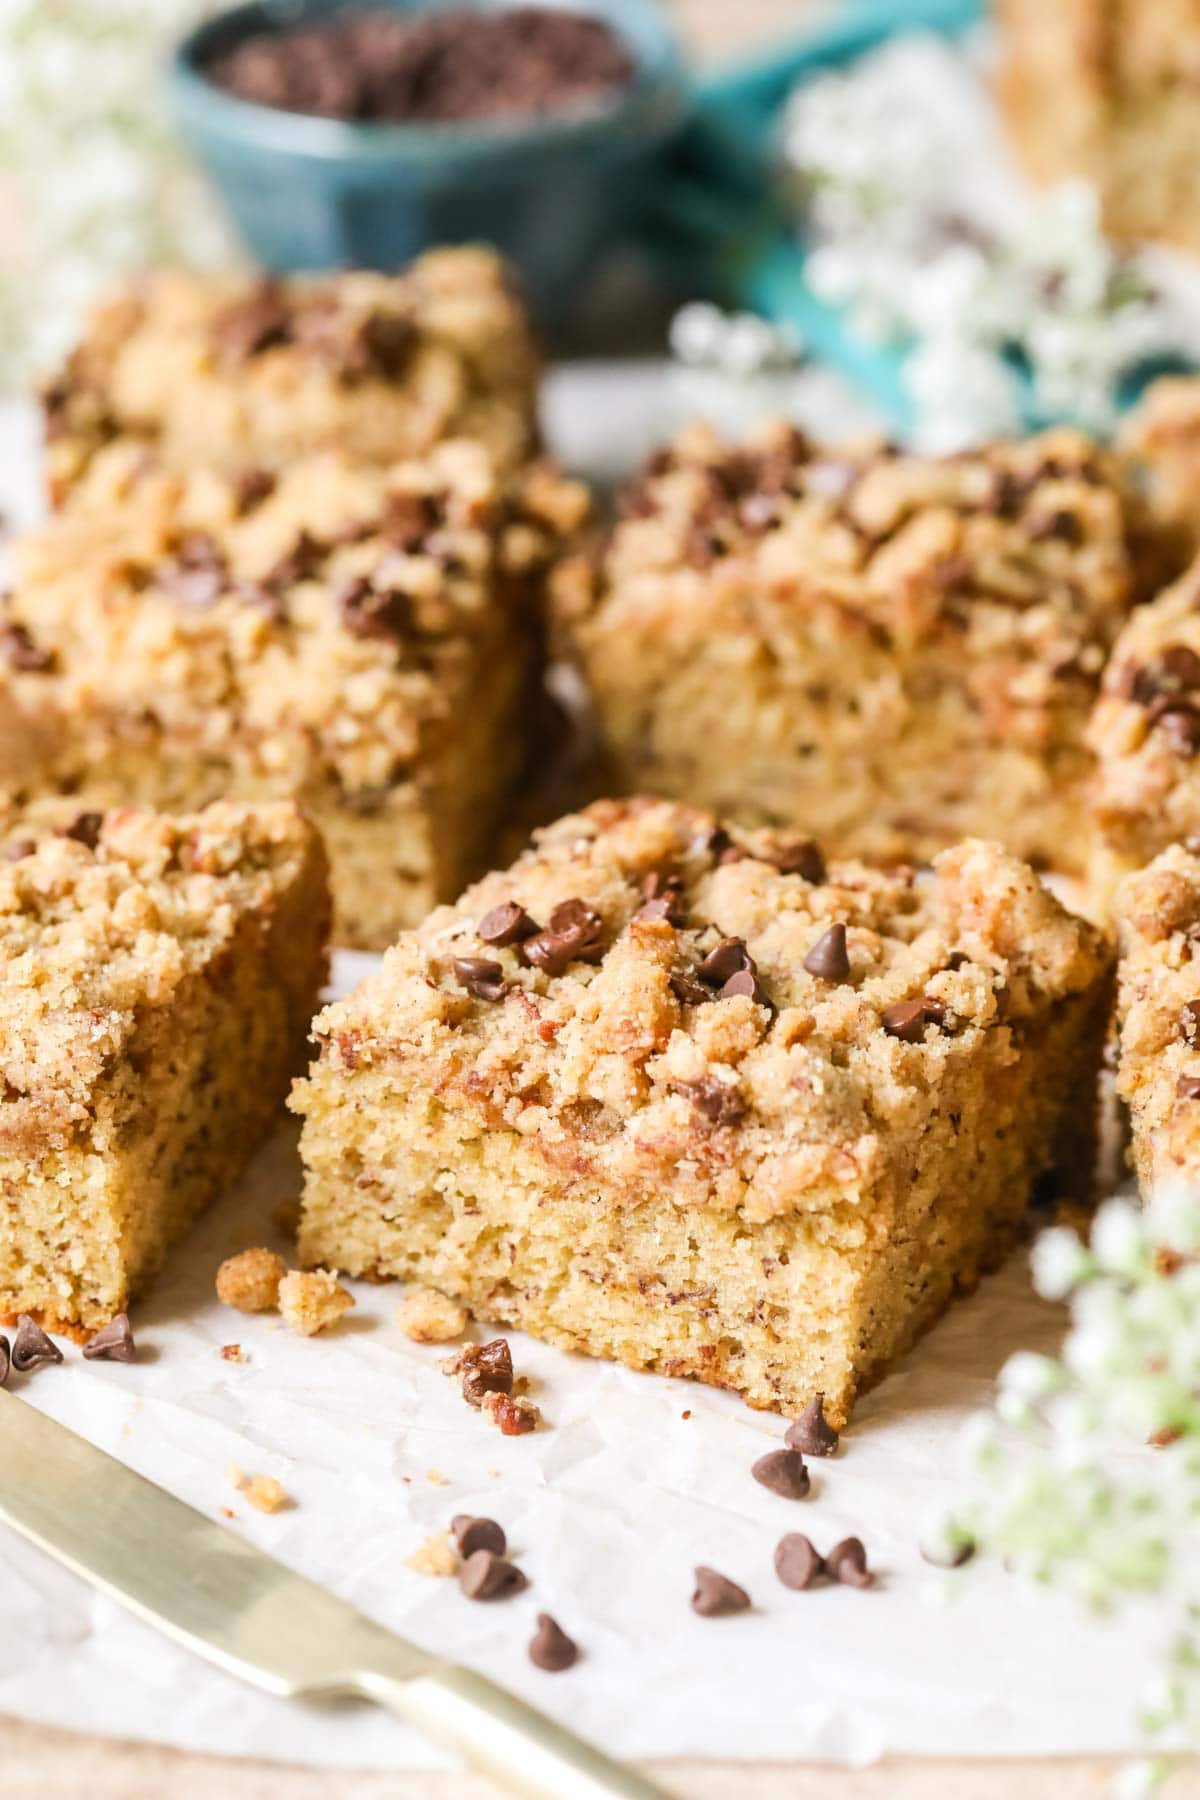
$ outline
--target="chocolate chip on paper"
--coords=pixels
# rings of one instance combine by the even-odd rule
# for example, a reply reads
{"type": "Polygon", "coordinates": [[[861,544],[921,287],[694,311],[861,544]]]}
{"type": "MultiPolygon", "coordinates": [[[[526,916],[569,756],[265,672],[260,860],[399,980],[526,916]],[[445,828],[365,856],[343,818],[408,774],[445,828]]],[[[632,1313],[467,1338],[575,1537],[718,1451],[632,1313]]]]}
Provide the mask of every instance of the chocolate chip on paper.
{"type": "Polygon", "coordinates": [[[526,1578],[519,1569],[505,1558],[486,1548],[474,1551],[464,1559],[458,1578],[461,1591],[470,1599],[484,1601],[508,1597],[522,1591],[528,1584],[526,1578]]]}
{"type": "Polygon", "coordinates": [[[528,1654],[535,1666],[547,1672],[561,1672],[573,1666],[579,1655],[578,1647],[566,1634],[550,1615],[541,1612],[538,1616],[538,1628],[529,1645],[528,1654]]]}
{"type": "Polygon", "coordinates": [[[487,1517],[464,1514],[456,1514],[451,1521],[451,1528],[460,1556],[466,1559],[479,1550],[487,1550],[498,1556],[504,1556],[507,1548],[507,1540],[503,1527],[496,1521],[487,1517]]]}
{"type": "Polygon", "coordinates": [[[792,1447],[766,1453],[752,1465],[751,1474],[758,1483],[785,1498],[804,1499],[810,1492],[811,1480],[801,1454],[792,1447]]]}
{"type": "Polygon", "coordinates": [[[27,1314],[21,1313],[19,1317],[11,1352],[12,1367],[20,1373],[28,1373],[45,1364],[61,1364],[64,1359],[61,1351],[41,1327],[27,1314]]]}
{"type": "Polygon", "coordinates": [[[718,1572],[706,1566],[697,1566],[694,1572],[695,1584],[691,1600],[692,1610],[703,1617],[729,1616],[748,1610],[751,1605],[750,1597],[743,1588],[718,1572]]]}
{"type": "Polygon", "coordinates": [[[121,1312],[84,1344],[83,1355],[87,1360],[109,1360],[130,1363],[136,1360],[137,1350],[127,1313],[121,1312]]]}
{"type": "Polygon", "coordinates": [[[866,1588],[872,1586],[875,1580],[874,1574],[868,1569],[866,1552],[861,1540],[856,1537],[847,1537],[826,1554],[824,1561],[828,1572],[835,1581],[858,1588],[866,1588]]]}
{"type": "Polygon", "coordinates": [[[791,1448],[806,1455],[824,1457],[835,1455],[839,1445],[839,1434],[825,1419],[822,1394],[817,1394],[785,1432],[784,1442],[791,1448]]]}
{"type": "Polygon", "coordinates": [[[789,1533],[780,1539],[774,1554],[774,1566],[778,1577],[783,1585],[796,1590],[805,1590],[825,1573],[825,1563],[808,1537],[800,1533],[789,1533]]]}

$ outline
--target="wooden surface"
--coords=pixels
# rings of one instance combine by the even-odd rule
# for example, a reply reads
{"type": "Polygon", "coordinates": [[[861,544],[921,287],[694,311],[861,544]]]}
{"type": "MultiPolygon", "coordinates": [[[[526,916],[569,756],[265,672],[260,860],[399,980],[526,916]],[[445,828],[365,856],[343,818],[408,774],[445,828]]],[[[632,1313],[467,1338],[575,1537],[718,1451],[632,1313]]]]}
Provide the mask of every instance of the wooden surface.
{"type": "MultiPolygon", "coordinates": [[[[491,1784],[458,1774],[409,1773],[337,1773],[250,1761],[227,1761],[172,1752],[155,1747],[48,1732],[0,1719],[0,1791],[6,1800],[43,1800],[48,1795],[104,1800],[274,1800],[502,1800],[491,1784]]],[[[998,1763],[890,1761],[865,1770],[845,1771],[828,1768],[670,1763],[646,1765],[646,1771],[682,1800],[1015,1800],[1108,1800],[1114,1765],[1102,1759],[1043,1760],[998,1763]]],[[[1167,1791],[1168,1800],[1200,1800],[1200,1766],[1192,1765],[1175,1776],[1167,1791]]]]}

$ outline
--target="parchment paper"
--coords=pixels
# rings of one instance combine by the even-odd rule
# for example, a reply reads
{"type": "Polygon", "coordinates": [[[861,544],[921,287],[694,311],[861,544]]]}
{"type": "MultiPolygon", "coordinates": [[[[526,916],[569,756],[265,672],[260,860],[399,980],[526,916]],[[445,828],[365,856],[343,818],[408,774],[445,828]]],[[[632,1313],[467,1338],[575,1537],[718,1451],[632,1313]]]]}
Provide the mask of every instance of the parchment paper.
{"type": "MultiPolygon", "coordinates": [[[[917,1538],[956,1480],[956,1434],[969,1410],[987,1403],[996,1369],[1013,1348],[1054,1346],[1062,1317],[1032,1295],[1022,1254],[951,1314],[860,1407],[837,1458],[812,1464],[814,1493],[802,1503],[777,1498],[750,1479],[750,1463],[781,1440],[783,1423],[723,1394],[574,1357],[510,1333],[517,1369],[529,1374],[547,1424],[533,1436],[507,1440],[467,1406],[442,1368],[446,1348],[413,1346],[395,1324],[400,1288],[353,1283],[359,1305],[334,1333],[300,1341],[271,1317],[246,1317],[216,1303],[212,1278],[222,1257],[253,1242],[287,1247],[269,1214],[298,1187],[294,1142],[286,1131],[263,1154],[249,1179],[204,1220],[133,1315],[143,1357],[135,1366],[84,1362],[77,1351],[21,1384],[22,1396],[215,1518],[230,1507],[232,1528],[418,1642],[482,1669],[623,1755],[870,1760],[887,1752],[997,1755],[1136,1748],[1134,1697],[1159,1629],[1151,1608],[1102,1627],[1057,1597],[1030,1599],[1000,1568],[972,1568],[952,1605],[931,1602],[937,1578],[918,1555],[917,1538]],[[518,1599],[487,1605],[466,1601],[453,1581],[413,1573],[404,1559],[460,1510],[500,1518],[532,1586],[518,1599]],[[851,1532],[863,1537],[883,1580],[876,1591],[783,1589],[771,1569],[778,1536],[798,1528],[824,1549],[851,1532]],[[689,1611],[692,1567],[704,1561],[747,1586],[755,1609],[742,1617],[704,1621],[689,1611]],[[539,1609],[552,1612],[585,1650],[571,1673],[540,1674],[524,1655],[539,1609]],[[277,1476],[296,1503],[272,1517],[255,1512],[227,1481],[229,1465],[277,1476]],[[244,1364],[221,1359],[229,1342],[242,1344],[244,1364]]],[[[191,1748],[369,1768],[433,1762],[426,1745],[368,1707],[296,1707],[258,1696],[139,1625],[8,1533],[0,1538],[0,1710],[63,1726],[151,1738],[191,1748]]],[[[336,973],[345,987],[372,959],[341,957],[336,973]]]]}

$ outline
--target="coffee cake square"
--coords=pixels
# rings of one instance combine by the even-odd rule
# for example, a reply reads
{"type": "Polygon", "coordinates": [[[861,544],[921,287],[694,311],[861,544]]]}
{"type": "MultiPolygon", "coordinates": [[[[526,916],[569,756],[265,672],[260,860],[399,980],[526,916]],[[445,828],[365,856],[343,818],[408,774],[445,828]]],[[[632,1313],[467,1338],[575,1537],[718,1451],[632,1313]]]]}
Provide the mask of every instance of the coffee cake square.
{"type": "Polygon", "coordinates": [[[86,807],[137,802],[174,811],[222,799],[294,799],[320,827],[330,854],[339,942],[379,948],[474,876],[529,750],[531,702],[540,674],[539,603],[546,567],[587,512],[586,493],[540,462],[503,477],[479,443],[440,442],[423,459],[376,467],[326,452],[299,458],[278,476],[247,485],[211,470],[171,474],[121,443],[99,455],[76,502],[14,548],[14,588],[0,611],[0,786],[22,795],[69,791],[86,807]]]}
{"type": "Polygon", "coordinates": [[[312,451],[337,449],[360,461],[386,464],[425,454],[446,437],[468,437],[482,444],[500,467],[514,467],[536,449],[538,360],[528,316],[499,257],[480,246],[432,250],[395,275],[358,271],[331,275],[285,277],[163,269],[146,274],[96,308],[66,366],[45,386],[46,468],[51,498],[60,505],[72,494],[99,450],[118,437],[170,467],[211,466],[241,478],[280,469],[312,451]]]}
{"type": "Polygon", "coordinates": [[[308,1029],[325,976],[329,906],[325,859],[317,835],[291,806],[219,806],[175,819],[133,808],[90,813],[62,800],[0,815],[0,1318],[27,1312],[51,1330],[90,1333],[123,1309],[193,1219],[241,1171],[281,1113],[290,1078],[303,1066],[308,1029]]]}
{"type": "Polygon", "coordinates": [[[940,855],[930,873],[824,860],[812,841],[726,830],[712,815],[664,801],[600,802],[540,833],[533,849],[401,938],[375,974],[316,1020],[319,1059],[290,1102],[303,1118],[301,1256],[357,1274],[410,1279],[463,1300],[480,1318],[521,1327],[568,1348],[731,1388],[757,1406],[797,1412],[819,1392],[835,1422],[962,1288],[968,1290],[1022,1230],[1034,1184],[1056,1168],[1087,1178],[1112,961],[1104,938],[1057,902],[1028,867],[994,846],[970,840],[940,855]]]}
{"type": "Polygon", "coordinates": [[[783,825],[816,835],[831,853],[922,861],[968,834],[995,839],[1023,858],[1077,875],[1087,867],[1088,824],[1082,798],[1093,761],[1083,738],[1105,658],[1141,586],[1142,523],[1112,457],[1070,430],[940,460],[873,447],[820,450],[791,427],[772,427],[742,446],[723,444],[707,428],[691,430],[654,458],[622,499],[617,529],[592,552],[564,562],[552,585],[561,645],[580,667],[593,699],[614,790],[659,792],[756,825],[783,825]]]}

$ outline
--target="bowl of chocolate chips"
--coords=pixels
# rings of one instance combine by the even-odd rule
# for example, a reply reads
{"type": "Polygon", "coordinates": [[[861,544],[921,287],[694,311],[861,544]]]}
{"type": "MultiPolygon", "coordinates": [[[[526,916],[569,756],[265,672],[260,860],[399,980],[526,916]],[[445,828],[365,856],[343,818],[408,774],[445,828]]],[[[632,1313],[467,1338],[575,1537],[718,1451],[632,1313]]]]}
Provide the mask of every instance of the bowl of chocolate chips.
{"type": "Polygon", "coordinates": [[[544,321],[562,319],[601,252],[635,222],[656,154],[681,123],[685,105],[681,65],[673,38],[654,0],[587,0],[587,4],[406,4],[404,0],[257,0],[210,18],[185,40],[173,61],[171,91],[178,124],[206,167],[249,247],[266,268],[283,271],[359,266],[393,269],[430,244],[486,239],[508,255],[544,321]]]}

